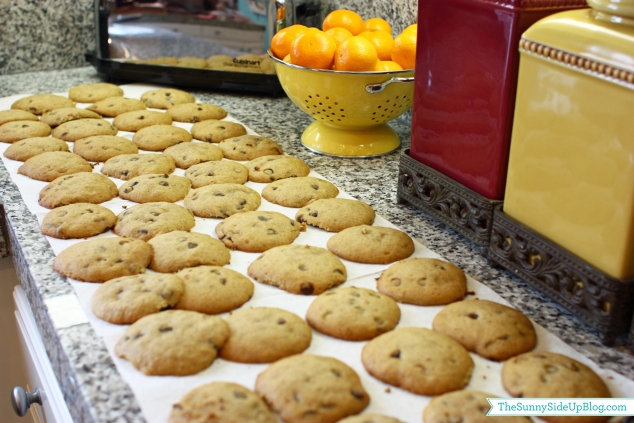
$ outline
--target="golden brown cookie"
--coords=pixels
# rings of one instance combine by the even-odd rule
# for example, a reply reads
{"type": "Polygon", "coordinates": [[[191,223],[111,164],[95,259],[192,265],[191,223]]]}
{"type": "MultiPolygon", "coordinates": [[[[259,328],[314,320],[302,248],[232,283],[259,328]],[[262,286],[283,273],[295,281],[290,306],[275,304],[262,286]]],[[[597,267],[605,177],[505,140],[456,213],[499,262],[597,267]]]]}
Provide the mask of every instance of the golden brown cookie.
{"type": "Polygon", "coordinates": [[[233,310],[241,306],[253,296],[254,286],[250,279],[240,273],[224,267],[203,265],[184,269],[176,274],[184,281],[185,289],[180,301],[176,304],[176,308],[195,311],[208,314],[218,314],[233,310]]]}
{"type": "Polygon", "coordinates": [[[196,123],[195,123],[191,129],[191,133],[195,139],[208,142],[218,143],[225,139],[245,135],[247,132],[245,126],[234,122],[211,119],[196,123]]]}
{"type": "Polygon", "coordinates": [[[61,176],[57,178],[44,187],[40,192],[38,203],[42,206],[50,209],[75,203],[86,203],[99,204],[111,200],[117,196],[117,187],[110,179],[100,174],[87,172],[81,172],[73,174],[61,176]]]}
{"type": "Polygon", "coordinates": [[[501,361],[533,349],[537,341],[537,337],[531,321],[527,317],[517,310],[501,304],[485,300],[469,300],[455,302],[444,307],[435,317],[433,323],[433,329],[449,336],[469,350],[490,360],[501,361]]]}
{"type": "Polygon", "coordinates": [[[381,334],[394,329],[400,320],[401,312],[395,301],[386,296],[364,288],[346,287],[327,291],[317,297],[311,304],[307,311],[306,318],[310,326],[322,333],[341,339],[353,341],[369,340],[381,334]]]}
{"type": "Polygon", "coordinates": [[[0,112],[0,125],[3,125],[5,123],[15,121],[39,121],[38,117],[34,114],[23,110],[4,110],[0,112]]]}
{"type": "Polygon", "coordinates": [[[450,423],[454,422],[473,423],[532,423],[531,419],[527,417],[506,416],[502,417],[494,416],[486,416],[491,407],[487,398],[495,398],[495,395],[473,390],[459,390],[434,397],[424,410],[423,415],[423,419],[424,423],[450,423]]]}
{"type": "Polygon", "coordinates": [[[262,197],[271,202],[282,206],[298,208],[303,207],[318,199],[334,198],[339,194],[339,190],[331,183],[325,180],[313,177],[293,177],[279,180],[266,185],[262,191],[262,197]]]}
{"type": "Polygon", "coordinates": [[[115,345],[115,353],[118,357],[126,359],[140,371],[146,375],[165,376],[183,376],[195,374],[209,367],[215,359],[229,335],[228,327],[221,318],[191,311],[177,310],[168,310],[162,312],[148,315],[133,323],[115,345]]]}
{"type": "Polygon", "coordinates": [[[34,156],[46,152],[62,151],[67,152],[69,151],[68,145],[62,140],[51,137],[35,137],[31,138],[28,138],[15,142],[4,151],[4,156],[10,159],[20,161],[25,161],[34,156]]]}
{"type": "Polygon", "coordinates": [[[156,124],[154,125],[145,127],[141,129],[133,136],[132,140],[141,150],[156,151],[162,151],[172,146],[182,143],[188,143],[193,139],[190,133],[184,129],[168,124],[156,124]]]}
{"type": "Polygon", "coordinates": [[[368,205],[360,201],[340,198],[317,199],[296,212],[296,221],[323,229],[329,232],[339,232],[349,227],[363,225],[372,225],[375,218],[375,211],[368,205]]]}
{"type": "Polygon", "coordinates": [[[258,282],[277,287],[293,294],[312,295],[318,295],[330,288],[341,284],[347,280],[347,270],[341,261],[326,249],[307,245],[292,244],[272,248],[265,252],[248,267],[248,274],[258,282]]]}
{"type": "Polygon", "coordinates": [[[345,417],[360,413],[368,404],[370,399],[355,371],[347,365],[335,358],[305,354],[298,354],[275,362],[257,376],[255,391],[261,395],[274,412],[278,413],[283,421],[287,423],[334,423],[345,417]]]}
{"type": "Polygon", "coordinates": [[[135,238],[147,241],[158,235],[174,231],[188,231],[195,226],[194,218],[191,212],[183,207],[175,204],[164,202],[156,202],[136,205],[128,208],[117,216],[117,222],[114,230],[117,235],[127,237],[135,238]]]}
{"type": "Polygon", "coordinates": [[[383,334],[368,342],[362,350],[362,362],[365,368],[371,375],[384,382],[419,395],[437,395],[456,390],[461,389],[468,384],[474,367],[474,363],[466,349],[457,342],[445,335],[425,328],[413,327],[408,327],[394,330],[383,334]]]}
{"type": "Polygon", "coordinates": [[[42,234],[60,239],[83,238],[91,237],[102,233],[114,227],[116,220],[116,216],[113,212],[106,208],[95,204],[87,203],[76,203],[56,208],[47,213],[42,222],[41,226],[42,234]]]}
{"type": "Polygon", "coordinates": [[[124,154],[138,154],[138,147],[134,143],[126,138],[118,136],[102,135],[98,135],[76,140],[73,146],[73,152],[88,161],[95,162],[104,162],[116,156],[124,154]]]}
{"type": "Polygon", "coordinates": [[[248,175],[248,170],[243,164],[225,160],[219,161],[211,161],[198,164],[192,166],[185,171],[185,176],[191,180],[193,188],[199,188],[205,185],[226,183],[239,184],[243,184],[247,181],[248,175]]]}
{"type": "Polygon", "coordinates": [[[135,132],[154,125],[171,125],[172,121],[171,117],[165,113],[147,110],[136,110],[117,115],[114,119],[113,126],[120,130],[124,131],[135,132]]]}
{"type": "Polygon", "coordinates": [[[160,89],[148,91],[141,95],[141,100],[148,108],[167,109],[175,105],[187,103],[195,103],[195,97],[184,91],[172,88],[160,89]]]}
{"type": "Polygon", "coordinates": [[[155,174],[147,174],[138,176],[129,180],[120,186],[118,191],[121,198],[140,203],[159,202],[174,202],[182,200],[190,190],[191,184],[189,179],[177,175],[155,174]]]}
{"type": "MultiPolygon", "coordinates": [[[[178,62],[175,66],[181,67],[196,68],[202,69],[207,67],[207,63],[205,59],[200,58],[191,56],[187,56],[178,58],[178,62]]],[[[186,103],[189,104],[191,103],[186,103]]]]}
{"type": "Polygon", "coordinates": [[[235,184],[212,184],[192,190],[187,196],[184,201],[184,205],[194,213],[197,217],[220,218],[224,218],[240,212],[253,211],[258,209],[261,203],[260,195],[254,190],[243,185],[235,184]]]}
{"type": "Polygon", "coordinates": [[[153,174],[171,174],[175,169],[175,165],[174,161],[171,157],[161,154],[122,154],[114,157],[106,161],[100,171],[105,175],[124,180],[129,180],[140,175],[153,174]]]}
{"type": "Polygon", "coordinates": [[[221,241],[229,248],[249,252],[262,252],[277,246],[291,244],[298,235],[301,229],[300,224],[277,212],[257,211],[250,211],[231,215],[216,226],[215,231],[221,241]]]}
{"type": "Polygon", "coordinates": [[[99,238],[74,244],[59,253],[53,263],[53,269],[59,273],[77,280],[89,282],[104,282],[119,277],[144,273],[152,257],[152,247],[144,241],[127,238],[113,237],[115,238],[99,238]]]}
{"type": "Polygon", "coordinates": [[[91,308],[94,314],[101,319],[116,324],[131,324],[143,317],[173,307],[179,300],[184,290],[184,282],[174,274],[147,274],[127,276],[113,279],[106,282],[97,289],[92,297],[91,308]]]}
{"type": "Polygon", "coordinates": [[[146,108],[145,104],[140,100],[122,97],[110,97],[96,102],[86,109],[98,113],[102,116],[111,117],[115,117],[123,113],[138,110],[145,110],[146,108]]]}
{"type": "Polygon", "coordinates": [[[219,241],[206,234],[193,232],[179,231],[173,231],[168,233],[158,235],[148,241],[153,248],[154,252],[153,258],[149,266],[154,271],[165,273],[173,273],[183,269],[202,265],[219,266],[223,266],[229,264],[231,256],[229,250],[219,241]]]}
{"type": "Polygon", "coordinates": [[[37,121],[24,120],[22,121],[12,121],[5,123],[0,126],[0,142],[11,143],[27,138],[38,137],[45,137],[51,134],[51,128],[45,123],[37,121]]]}
{"type": "Polygon", "coordinates": [[[58,151],[53,152],[45,152],[32,157],[25,161],[18,169],[18,173],[40,181],[50,182],[62,176],[83,172],[92,172],[92,167],[89,163],[79,156],[70,152],[58,151]]]}
{"type": "Polygon", "coordinates": [[[213,422],[268,423],[277,423],[278,421],[268,408],[260,396],[240,385],[228,382],[214,382],[200,386],[189,392],[172,407],[168,423],[209,423],[213,422]]]}
{"type": "Polygon", "coordinates": [[[74,107],[69,107],[67,108],[55,109],[51,111],[44,113],[41,118],[41,121],[52,127],[56,127],[63,123],[74,120],[88,118],[97,119],[101,119],[100,115],[94,112],[87,110],[74,107]]]}
{"type": "Polygon", "coordinates": [[[175,160],[175,163],[178,168],[187,169],[194,165],[210,161],[220,161],[223,157],[222,151],[216,146],[211,144],[196,142],[190,142],[186,143],[182,143],[169,147],[164,150],[163,154],[170,156],[175,160]]]}
{"type": "Polygon", "coordinates": [[[232,312],[225,320],[230,330],[230,335],[219,356],[226,360],[244,363],[269,363],[296,354],[300,354],[309,347],[312,339],[312,333],[307,323],[300,317],[290,312],[277,308],[258,307],[242,309],[232,312]]]}
{"type": "Polygon", "coordinates": [[[186,103],[172,106],[167,109],[167,113],[172,116],[173,120],[178,122],[195,123],[211,119],[218,120],[223,119],[227,116],[227,112],[222,107],[210,104],[200,103],[186,103]]]}
{"type": "Polygon", "coordinates": [[[338,423],[405,423],[395,418],[375,413],[364,413],[366,414],[355,415],[357,416],[348,417],[344,419],[339,421],[338,423]]]}
{"type": "Polygon", "coordinates": [[[122,89],[116,85],[109,83],[100,82],[100,83],[83,84],[70,88],[69,93],[69,98],[75,102],[84,103],[92,103],[112,97],[121,97],[125,94],[122,89]]]}
{"type": "Polygon", "coordinates": [[[222,150],[225,157],[231,160],[246,161],[253,160],[261,156],[274,155],[284,155],[283,149],[272,139],[255,135],[245,135],[226,139],[218,143],[218,147],[222,150]]]}
{"type": "Polygon", "coordinates": [[[386,264],[407,258],[414,252],[414,244],[411,238],[403,232],[395,229],[385,227],[362,225],[348,228],[334,235],[328,240],[327,245],[328,249],[340,258],[356,262],[372,264],[386,264]]]}
{"type": "Polygon", "coordinates": [[[393,264],[377,279],[377,290],[399,302],[424,306],[444,305],[464,299],[467,292],[467,281],[466,276],[460,268],[448,262],[432,258],[409,258],[393,264]]]}
{"type": "Polygon", "coordinates": [[[81,119],[69,121],[58,126],[52,131],[52,136],[67,141],[74,141],[91,136],[104,135],[116,135],[118,131],[116,128],[107,121],[103,119],[93,119],[88,118],[84,119],[81,119]]]}
{"type": "Polygon", "coordinates": [[[246,165],[249,172],[249,181],[256,182],[267,183],[291,177],[303,177],[309,175],[310,169],[304,161],[296,157],[284,155],[271,155],[260,157],[250,161],[246,165]]]}
{"type": "Polygon", "coordinates": [[[16,101],[12,104],[11,109],[17,109],[27,111],[37,115],[41,115],[49,111],[56,109],[68,107],[74,107],[74,102],[68,98],[52,94],[37,94],[28,96],[16,101]]]}

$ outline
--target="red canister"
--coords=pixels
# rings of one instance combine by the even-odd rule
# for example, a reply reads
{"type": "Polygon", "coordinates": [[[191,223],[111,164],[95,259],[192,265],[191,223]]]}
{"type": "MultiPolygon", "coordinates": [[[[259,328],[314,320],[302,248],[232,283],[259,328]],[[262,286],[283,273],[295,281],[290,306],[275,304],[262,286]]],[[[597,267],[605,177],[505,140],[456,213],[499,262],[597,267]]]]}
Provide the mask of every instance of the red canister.
{"type": "Polygon", "coordinates": [[[519,60],[518,46],[521,34],[536,21],[559,11],[586,7],[585,0],[425,0],[418,3],[418,33],[415,88],[410,156],[491,200],[503,200],[508,161],[519,60]]]}

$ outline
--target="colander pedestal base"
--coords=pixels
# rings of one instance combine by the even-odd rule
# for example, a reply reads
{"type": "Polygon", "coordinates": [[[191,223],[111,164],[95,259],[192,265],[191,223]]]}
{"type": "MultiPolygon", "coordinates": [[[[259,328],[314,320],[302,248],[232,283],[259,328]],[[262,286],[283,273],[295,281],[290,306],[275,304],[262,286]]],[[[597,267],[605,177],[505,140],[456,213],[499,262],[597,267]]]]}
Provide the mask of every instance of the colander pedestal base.
{"type": "Polygon", "coordinates": [[[400,145],[400,140],[392,128],[385,124],[364,128],[336,128],[325,124],[319,121],[314,121],[303,133],[301,139],[303,145],[315,152],[332,156],[365,158],[385,155],[398,149],[400,145]]]}

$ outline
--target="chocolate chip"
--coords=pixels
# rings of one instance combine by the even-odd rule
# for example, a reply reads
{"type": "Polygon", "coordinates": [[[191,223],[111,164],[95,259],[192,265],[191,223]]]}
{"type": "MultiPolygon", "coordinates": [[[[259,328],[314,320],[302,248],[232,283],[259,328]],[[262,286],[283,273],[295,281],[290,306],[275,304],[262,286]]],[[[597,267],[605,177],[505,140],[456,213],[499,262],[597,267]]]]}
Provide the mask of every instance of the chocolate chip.
{"type": "Polygon", "coordinates": [[[169,183],[164,181],[161,181],[159,184],[159,185],[164,186],[169,186],[169,183]]]}
{"type": "Polygon", "coordinates": [[[191,249],[195,248],[199,245],[195,243],[190,243],[192,242],[188,243],[188,248],[191,249]]]}
{"type": "Polygon", "coordinates": [[[273,229],[268,229],[267,231],[267,235],[276,235],[277,233],[277,231],[273,229]]]}
{"type": "Polygon", "coordinates": [[[318,217],[318,211],[317,211],[310,213],[310,216],[314,217],[318,217]]]}
{"type": "Polygon", "coordinates": [[[148,231],[144,229],[139,229],[138,232],[140,234],[148,234],[148,231]]]}
{"type": "Polygon", "coordinates": [[[390,355],[390,357],[395,358],[399,358],[400,360],[401,352],[400,350],[397,350],[393,351],[390,355]]]}
{"type": "Polygon", "coordinates": [[[278,319],[277,323],[279,324],[277,325],[282,325],[286,323],[286,320],[282,318],[280,318],[281,319],[278,319]]]}
{"type": "Polygon", "coordinates": [[[479,316],[479,315],[475,313],[470,313],[466,315],[468,316],[466,317],[472,318],[470,319],[477,320],[479,316]]]}
{"type": "Polygon", "coordinates": [[[234,392],[234,397],[240,399],[245,399],[247,398],[245,394],[241,392],[235,391],[234,392]]]}
{"type": "Polygon", "coordinates": [[[317,190],[319,189],[318,185],[314,184],[312,184],[311,187],[312,189],[317,190]]]}
{"type": "Polygon", "coordinates": [[[260,215],[259,217],[258,215],[258,219],[261,221],[265,221],[264,222],[271,220],[270,218],[260,215]]]}
{"type": "Polygon", "coordinates": [[[301,294],[306,295],[311,295],[314,291],[314,286],[309,282],[305,282],[301,284],[300,289],[301,294]]]}
{"type": "Polygon", "coordinates": [[[364,392],[359,390],[355,388],[356,389],[352,389],[351,392],[352,396],[356,398],[357,399],[362,400],[366,397],[365,396],[364,392]]]}
{"type": "Polygon", "coordinates": [[[341,377],[341,373],[337,370],[333,369],[331,369],[331,372],[337,377],[341,377]]]}
{"type": "Polygon", "coordinates": [[[167,326],[163,326],[159,328],[159,332],[163,333],[172,331],[174,329],[171,327],[167,326]]]}

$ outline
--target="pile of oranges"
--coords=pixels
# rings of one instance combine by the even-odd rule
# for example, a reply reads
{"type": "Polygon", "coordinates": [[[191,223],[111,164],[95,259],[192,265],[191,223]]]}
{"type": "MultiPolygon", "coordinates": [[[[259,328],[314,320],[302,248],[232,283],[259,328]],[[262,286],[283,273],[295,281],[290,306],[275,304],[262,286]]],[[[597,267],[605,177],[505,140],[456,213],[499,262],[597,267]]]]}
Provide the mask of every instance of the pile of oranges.
{"type": "Polygon", "coordinates": [[[293,25],[278,32],[271,41],[271,51],[274,56],[289,63],[309,68],[359,72],[392,71],[415,68],[417,29],[416,24],[410,26],[393,39],[391,25],[382,18],[372,18],[365,21],[355,11],[340,9],[332,12],[326,17],[322,25],[322,30],[301,25],[293,25]]]}

